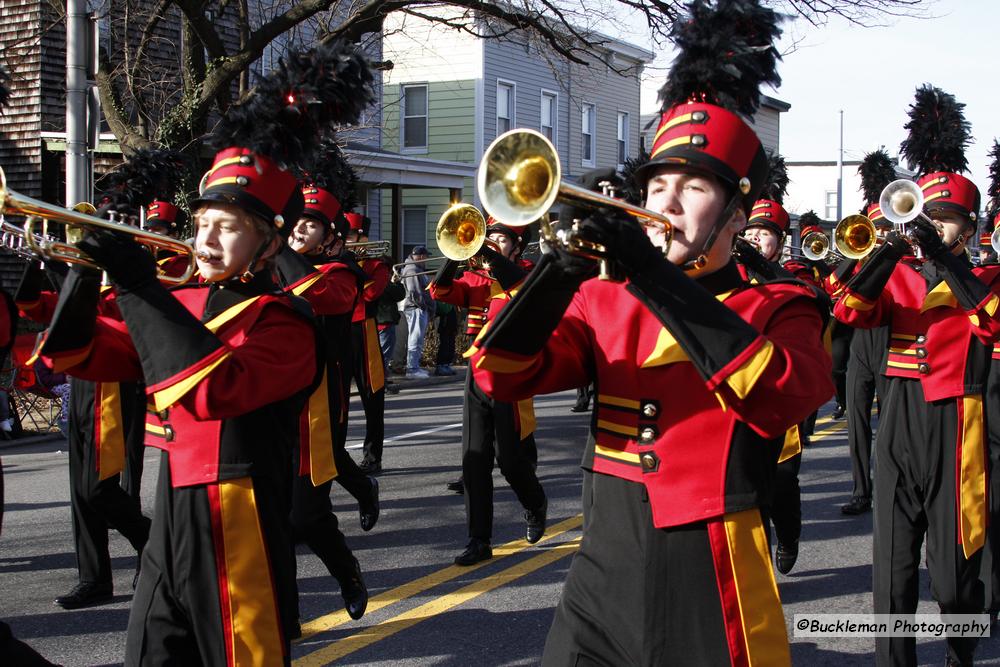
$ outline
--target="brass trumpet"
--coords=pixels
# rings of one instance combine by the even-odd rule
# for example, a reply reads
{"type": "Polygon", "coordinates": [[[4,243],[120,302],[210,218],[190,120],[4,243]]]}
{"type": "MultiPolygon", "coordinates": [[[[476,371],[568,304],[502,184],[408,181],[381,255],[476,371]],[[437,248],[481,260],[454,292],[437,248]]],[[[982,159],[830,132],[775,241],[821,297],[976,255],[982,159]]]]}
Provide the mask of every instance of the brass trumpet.
{"type": "Polygon", "coordinates": [[[443,213],[438,222],[436,229],[436,238],[437,244],[443,255],[450,260],[459,261],[468,260],[476,255],[481,249],[486,239],[486,221],[481,212],[473,205],[459,202],[454,204],[443,213]]]}
{"type": "Polygon", "coordinates": [[[990,238],[990,242],[994,252],[1000,255],[1000,228],[997,228],[992,234],[990,238]]]}
{"type": "Polygon", "coordinates": [[[4,231],[12,233],[20,232],[28,249],[37,257],[48,260],[56,260],[100,270],[103,269],[73,244],[81,239],[86,229],[102,229],[132,236],[135,241],[150,248],[168,250],[188,257],[190,263],[183,275],[176,277],[159,275],[160,282],[177,286],[186,283],[194,273],[196,252],[192,246],[171,238],[119,223],[108,221],[80,211],[62,208],[18,193],[7,188],[4,171],[0,167],[0,215],[12,214],[26,216],[23,230],[10,224],[4,231]],[[48,224],[52,222],[66,225],[66,242],[53,240],[48,235],[48,224]],[[37,225],[41,220],[42,232],[38,234],[37,225]]]}
{"type": "Polygon", "coordinates": [[[876,227],[868,217],[858,214],[854,214],[846,217],[838,223],[834,231],[834,243],[839,254],[847,258],[856,260],[865,258],[875,249],[878,237],[876,227]]]}
{"type": "Polygon", "coordinates": [[[495,219],[509,226],[521,227],[540,219],[543,237],[572,251],[599,259],[608,259],[605,249],[599,245],[577,237],[573,230],[562,230],[558,236],[547,222],[546,213],[557,200],[581,206],[614,208],[635,218],[644,227],[655,229],[665,237],[664,254],[669,247],[672,235],[672,227],[668,218],[650,210],[627,203],[606,194],[601,194],[561,180],[561,167],[557,152],[551,142],[539,132],[526,129],[514,129],[497,137],[484,153],[477,175],[477,191],[485,209],[495,219]]]}

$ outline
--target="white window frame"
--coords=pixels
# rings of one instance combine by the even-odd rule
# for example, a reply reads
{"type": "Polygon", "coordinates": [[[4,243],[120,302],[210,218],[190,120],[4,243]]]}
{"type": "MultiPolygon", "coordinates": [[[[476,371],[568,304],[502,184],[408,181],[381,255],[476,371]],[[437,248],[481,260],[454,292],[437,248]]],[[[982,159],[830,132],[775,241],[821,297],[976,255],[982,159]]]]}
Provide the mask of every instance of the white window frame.
{"type": "Polygon", "coordinates": [[[400,107],[399,111],[400,117],[399,129],[400,133],[399,140],[400,153],[427,153],[429,146],[429,87],[427,83],[409,83],[400,85],[400,107]],[[424,118],[425,123],[424,142],[422,146],[414,146],[408,147],[405,145],[406,133],[406,122],[407,118],[424,118]],[[406,116],[406,90],[412,88],[423,88],[425,92],[425,110],[423,115],[418,115],[406,116]]]}
{"type": "Polygon", "coordinates": [[[500,129],[500,124],[501,114],[500,116],[499,94],[501,86],[509,87],[510,91],[509,100],[510,124],[509,129],[514,129],[516,126],[517,88],[515,82],[497,78],[495,103],[496,111],[496,132],[497,136],[503,133],[500,129]]]}
{"type": "MultiPolygon", "coordinates": [[[[404,205],[402,208],[401,233],[402,239],[402,246],[404,250],[408,247],[415,247],[419,245],[427,245],[427,219],[428,207],[425,205],[404,205]],[[419,211],[423,217],[423,221],[420,227],[422,231],[420,240],[411,243],[407,236],[408,227],[406,223],[408,211],[419,211]]],[[[404,256],[409,254],[409,252],[404,252],[404,256]]]]}
{"type": "Polygon", "coordinates": [[[541,88],[540,95],[540,107],[539,130],[544,136],[543,113],[543,108],[542,103],[547,97],[552,99],[552,136],[550,140],[554,146],[558,147],[559,96],[558,92],[541,88]]]}
{"type": "Polygon", "coordinates": [[[619,111],[617,114],[617,127],[616,154],[618,161],[618,168],[624,167],[624,163],[629,154],[630,130],[630,113],[626,111],[619,111]],[[624,144],[624,151],[621,150],[623,142],[624,144]],[[624,117],[624,125],[622,121],[624,117]]]}
{"type": "Polygon", "coordinates": [[[826,190],[824,196],[824,219],[830,220],[831,219],[835,219],[837,215],[837,190],[826,190]],[[832,197],[832,204],[831,201],[831,195],[832,197]]]}
{"type": "Polygon", "coordinates": [[[596,132],[597,124],[597,107],[595,103],[583,101],[581,105],[581,165],[584,167],[596,167],[597,140],[596,132]],[[588,157],[584,152],[585,143],[584,136],[589,134],[591,138],[591,155],[588,157]],[[588,132],[584,131],[583,122],[585,112],[588,107],[591,111],[588,132]]]}

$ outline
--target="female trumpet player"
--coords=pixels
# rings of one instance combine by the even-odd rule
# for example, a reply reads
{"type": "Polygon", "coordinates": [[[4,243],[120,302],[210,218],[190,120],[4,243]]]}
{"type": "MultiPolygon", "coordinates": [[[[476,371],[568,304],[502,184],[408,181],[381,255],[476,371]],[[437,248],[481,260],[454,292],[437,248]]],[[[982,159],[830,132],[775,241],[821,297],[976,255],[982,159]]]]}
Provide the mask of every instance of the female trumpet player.
{"type": "Polygon", "coordinates": [[[770,498],[770,482],[785,432],[819,406],[832,391],[829,360],[819,342],[824,319],[812,291],[796,283],[749,285],[739,274],[730,250],[765,179],[766,157],[757,136],[736,111],[752,112],[759,102],[759,76],[770,81],[777,54],[769,41],[779,33],[775,12],[751,2],[711,5],[692,3],[692,16],[674,24],[683,46],[661,96],[663,110],[650,162],[635,175],[646,192],[646,208],[670,218],[674,239],[664,254],[662,229],[645,230],[614,212],[577,210],[578,228],[617,262],[628,279],[623,284],[593,278],[593,262],[557,247],[542,260],[478,342],[473,361],[476,382],[496,400],[515,400],[596,382],[596,405],[584,461],[584,540],[570,570],[543,655],[543,665],[616,664],[790,664],[785,626],[761,523],[760,506],[770,498]],[[707,44],[727,44],[726,67],[738,67],[742,87],[708,90],[701,87],[721,66],[707,44]],[[762,53],[771,67],[759,69],[762,53]]]}
{"type": "MultiPolygon", "coordinates": [[[[535,473],[537,451],[533,434],[535,421],[532,400],[508,401],[495,400],[485,395],[471,373],[467,376],[463,406],[462,469],[469,541],[464,551],[454,559],[457,565],[468,566],[492,557],[493,491],[494,458],[525,511],[526,541],[536,543],[544,534],[547,510],[547,499],[535,473]]],[[[489,273],[469,272],[456,279],[458,263],[450,259],[441,267],[430,286],[432,298],[469,309],[468,333],[482,331],[482,321],[475,316],[478,312],[485,318],[491,297],[507,293],[523,280],[531,265],[519,257],[530,240],[530,230],[511,227],[491,221],[486,228],[486,242],[480,253],[489,264],[489,273]]]]}

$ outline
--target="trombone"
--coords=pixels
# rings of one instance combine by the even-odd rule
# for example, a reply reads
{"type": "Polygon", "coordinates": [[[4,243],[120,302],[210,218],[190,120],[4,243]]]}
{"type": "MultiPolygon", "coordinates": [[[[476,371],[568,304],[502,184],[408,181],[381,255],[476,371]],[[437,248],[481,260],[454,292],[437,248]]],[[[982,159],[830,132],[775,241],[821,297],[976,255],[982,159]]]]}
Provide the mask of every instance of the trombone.
{"type": "Polygon", "coordinates": [[[386,240],[378,241],[354,242],[348,242],[344,244],[346,249],[352,251],[358,259],[378,258],[390,254],[390,242],[386,240]]]}
{"type": "Polygon", "coordinates": [[[7,188],[5,174],[0,167],[0,216],[8,214],[26,216],[23,229],[7,223],[4,232],[11,234],[20,233],[27,247],[35,256],[48,260],[56,260],[100,270],[103,269],[73,244],[81,240],[86,229],[102,229],[132,236],[134,241],[153,249],[162,249],[188,256],[189,263],[185,273],[175,278],[161,274],[158,280],[169,285],[179,285],[188,282],[195,270],[196,252],[192,246],[171,238],[126,225],[102,219],[78,210],[65,209],[18,193],[7,188]],[[48,235],[48,225],[51,221],[66,225],[67,243],[51,239],[48,235]],[[42,234],[35,230],[41,220],[42,234]]]}
{"type": "Polygon", "coordinates": [[[606,277],[606,260],[611,259],[602,245],[583,238],[577,227],[554,231],[545,215],[557,200],[580,206],[614,208],[635,218],[644,227],[655,229],[665,237],[664,254],[668,251],[672,236],[672,227],[668,218],[652,211],[624,202],[609,195],[595,192],[561,180],[561,167],[557,152],[551,142],[536,130],[515,129],[498,136],[484,153],[477,175],[477,191],[484,208],[494,219],[513,227],[521,227],[540,219],[542,237],[549,242],[570,251],[602,261],[602,277],[606,277]]]}

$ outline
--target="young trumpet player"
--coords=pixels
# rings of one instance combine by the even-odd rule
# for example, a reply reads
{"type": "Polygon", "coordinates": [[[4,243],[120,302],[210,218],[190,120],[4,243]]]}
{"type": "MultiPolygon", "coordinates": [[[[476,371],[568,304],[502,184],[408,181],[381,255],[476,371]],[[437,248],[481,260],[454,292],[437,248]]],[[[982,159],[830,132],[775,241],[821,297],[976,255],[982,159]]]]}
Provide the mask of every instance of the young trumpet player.
{"type": "Polygon", "coordinates": [[[156,279],[152,256],[116,234],[94,233],[81,241],[81,248],[106,270],[116,288],[121,319],[91,315],[80,327],[94,333],[84,355],[77,355],[73,369],[84,377],[116,374],[144,378],[161,425],[156,447],[162,450],[153,524],[129,621],[125,664],[290,664],[289,640],[298,633],[295,560],[290,527],[291,460],[302,407],[323,374],[323,342],[305,302],[280,290],[272,279],[272,261],[305,206],[296,171],[318,144],[318,133],[334,123],[353,123],[371,99],[371,71],[353,45],[334,43],[306,52],[293,50],[257,87],[253,96],[227,112],[212,142],[219,149],[199,197],[193,202],[198,266],[202,282],[167,291],[156,279]]]}
{"type": "MultiPolygon", "coordinates": [[[[887,387],[875,449],[874,520],[874,612],[912,614],[917,607],[921,545],[926,534],[927,565],[932,581],[932,593],[942,613],[980,613],[984,608],[983,591],[978,578],[987,522],[987,473],[983,412],[989,357],[1000,332],[1000,295],[1000,271],[972,269],[965,258],[964,247],[975,230],[980,196],[977,187],[960,173],[968,166],[963,152],[970,139],[969,126],[955,97],[927,84],[917,90],[901,152],[921,176],[916,180],[929,221],[920,217],[907,224],[925,259],[916,266],[900,261],[911,245],[896,232],[889,233],[885,243],[847,283],[834,311],[837,318],[853,327],[889,326],[889,340],[883,368],[887,387]]],[[[880,665],[916,665],[914,637],[880,637],[876,639],[876,662],[880,665]]],[[[971,664],[977,639],[951,636],[947,640],[947,664],[971,664]]],[[[881,210],[890,220],[901,211],[887,211],[884,203],[881,210]]]]}
{"type": "MultiPolygon", "coordinates": [[[[713,5],[697,1],[688,5],[689,16],[674,23],[673,36],[682,47],[661,95],[663,110],[649,163],[636,173],[648,209],[669,219],[674,238],[664,252],[665,229],[608,211],[567,210],[584,239],[601,245],[627,278],[622,284],[593,277],[594,261],[559,247],[544,256],[513,299],[491,319],[472,356],[476,382],[495,400],[516,400],[596,382],[596,404],[584,460],[584,537],[580,553],[574,558],[546,645],[542,665],[617,664],[790,664],[788,640],[759,510],[771,495],[771,482],[785,432],[819,406],[831,393],[830,362],[820,343],[824,320],[814,291],[796,282],[748,284],[732,259],[732,249],[768,172],[765,151],[742,115],[751,115],[759,103],[759,83],[776,80],[774,39],[779,33],[776,13],[752,1],[713,5]],[[724,66],[708,45],[726,44],[724,66]]],[[[601,174],[584,185],[595,186],[601,174]]]]}
{"type": "MultiPolygon", "coordinates": [[[[544,535],[547,513],[547,498],[535,472],[537,452],[534,436],[535,419],[532,398],[515,401],[494,400],[484,392],[470,372],[466,380],[463,406],[462,471],[469,540],[464,551],[455,558],[456,565],[468,566],[492,558],[493,498],[493,479],[494,459],[524,509],[526,526],[525,539],[535,544],[544,535]]],[[[524,278],[533,265],[520,257],[530,240],[530,229],[511,227],[489,219],[486,228],[486,239],[480,254],[490,267],[484,271],[469,271],[457,278],[458,261],[449,260],[439,269],[429,288],[434,299],[469,309],[467,333],[480,333],[483,321],[473,315],[480,312],[485,320],[492,299],[506,297],[524,278]]]]}

